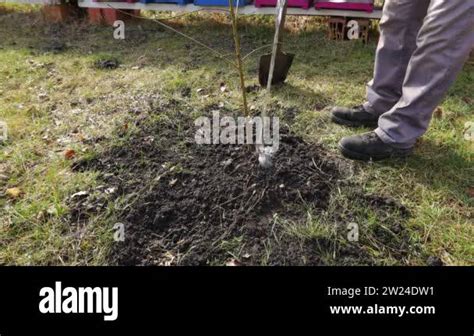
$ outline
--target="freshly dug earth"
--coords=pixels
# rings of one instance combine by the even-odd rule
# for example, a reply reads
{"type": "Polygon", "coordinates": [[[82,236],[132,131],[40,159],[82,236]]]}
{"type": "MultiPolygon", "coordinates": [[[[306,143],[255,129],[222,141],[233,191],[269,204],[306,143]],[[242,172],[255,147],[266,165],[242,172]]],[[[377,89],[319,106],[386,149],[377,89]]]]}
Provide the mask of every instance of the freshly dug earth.
{"type": "MultiPolygon", "coordinates": [[[[162,119],[138,124],[138,132],[131,135],[124,131],[118,135],[124,138],[123,144],[116,145],[92,160],[79,162],[74,166],[78,170],[91,169],[101,171],[104,183],[117,189],[115,196],[115,209],[120,208],[120,222],[125,224],[125,241],[114,244],[110,263],[124,265],[262,265],[323,265],[320,254],[321,248],[331,249],[333,245],[326,237],[312,238],[299,237],[289,234],[281,222],[305,223],[308,211],[318,214],[328,207],[332,189],[344,175],[340,171],[341,163],[327,155],[322,147],[309,144],[287,131],[281,135],[280,146],[272,168],[267,170],[259,167],[253,146],[197,145],[194,141],[194,129],[191,119],[182,114],[172,119],[162,119]]],[[[348,244],[338,252],[344,257],[355,258],[367,264],[373,263],[365,250],[353,245],[348,244]]],[[[365,206],[379,208],[389,212],[400,212],[400,206],[379,198],[359,198],[365,206]]],[[[86,213],[83,202],[72,205],[71,215],[76,222],[86,213]]],[[[335,224],[345,230],[347,223],[336,220],[335,224]]],[[[397,231],[404,231],[397,222],[397,231]]]]}

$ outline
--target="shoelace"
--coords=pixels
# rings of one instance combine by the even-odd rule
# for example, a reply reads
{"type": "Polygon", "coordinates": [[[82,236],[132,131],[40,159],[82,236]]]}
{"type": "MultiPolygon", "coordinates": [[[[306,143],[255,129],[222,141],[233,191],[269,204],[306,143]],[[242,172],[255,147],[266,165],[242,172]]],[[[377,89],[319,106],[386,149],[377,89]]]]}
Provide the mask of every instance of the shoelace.
{"type": "Polygon", "coordinates": [[[353,109],[357,111],[358,112],[365,112],[365,110],[363,106],[364,105],[356,105],[358,106],[353,106],[353,109]]]}
{"type": "Polygon", "coordinates": [[[377,140],[379,139],[376,133],[374,132],[370,132],[364,135],[364,141],[365,143],[369,143],[373,140],[377,140]]]}

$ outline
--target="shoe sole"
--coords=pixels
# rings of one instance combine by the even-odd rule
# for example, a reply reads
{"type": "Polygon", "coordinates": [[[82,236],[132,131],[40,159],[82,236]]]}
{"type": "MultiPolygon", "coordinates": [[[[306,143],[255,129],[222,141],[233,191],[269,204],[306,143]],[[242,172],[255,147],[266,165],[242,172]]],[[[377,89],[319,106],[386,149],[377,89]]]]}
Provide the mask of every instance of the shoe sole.
{"type": "Polygon", "coordinates": [[[393,153],[389,155],[372,156],[367,154],[353,151],[346,148],[339,143],[338,145],[339,149],[344,157],[354,160],[365,161],[365,162],[370,161],[379,161],[387,159],[398,158],[404,158],[408,156],[412,153],[411,149],[401,152],[393,153]]]}
{"type": "Polygon", "coordinates": [[[344,126],[353,127],[373,127],[377,126],[378,122],[379,121],[368,122],[364,122],[352,121],[340,118],[332,114],[331,117],[331,119],[334,123],[339,124],[344,126]]]}

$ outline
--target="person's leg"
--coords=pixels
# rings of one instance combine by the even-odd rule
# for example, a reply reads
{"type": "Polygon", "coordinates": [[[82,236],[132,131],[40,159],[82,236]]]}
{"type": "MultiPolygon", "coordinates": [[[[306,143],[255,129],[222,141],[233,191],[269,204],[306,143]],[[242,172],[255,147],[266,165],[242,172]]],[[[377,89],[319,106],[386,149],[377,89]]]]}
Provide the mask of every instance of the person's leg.
{"type": "Polygon", "coordinates": [[[358,127],[362,126],[373,127],[377,126],[379,116],[392,108],[400,98],[402,93],[402,86],[409,60],[416,47],[416,38],[427,12],[430,0],[387,0],[384,7],[383,14],[380,24],[380,37],[375,59],[374,76],[367,86],[367,100],[365,104],[351,108],[338,106],[334,107],[331,112],[331,121],[342,125],[358,127]]]}
{"type": "Polygon", "coordinates": [[[402,86],[410,59],[416,48],[416,44],[417,36],[427,12],[431,0],[386,0],[384,6],[382,18],[380,22],[380,37],[376,53],[374,69],[374,76],[367,86],[367,101],[363,106],[366,111],[377,116],[377,117],[391,109],[399,100],[402,94],[402,86]]]}
{"type": "Polygon", "coordinates": [[[434,110],[443,98],[467,59],[474,46],[474,1],[431,0],[427,15],[417,38],[417,47],[410,60],[404,80],[401,98],[389,111],[380,116],[376,133],[384,142],[398,148],[409,148],[413,146],[417,138],[426,132],[434,110]]]}

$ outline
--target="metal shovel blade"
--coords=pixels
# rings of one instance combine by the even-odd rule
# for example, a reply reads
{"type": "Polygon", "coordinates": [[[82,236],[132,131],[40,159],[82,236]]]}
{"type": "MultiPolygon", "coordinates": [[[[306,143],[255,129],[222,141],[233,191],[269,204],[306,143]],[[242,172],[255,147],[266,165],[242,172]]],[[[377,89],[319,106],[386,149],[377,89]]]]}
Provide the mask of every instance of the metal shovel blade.
{"type": "Polygon", "coordinates": [[[276,84],[283,83],[286,79],[289,69],[293,63],[294,54],[287,54],[281,51],[282,43],[282,39],[287,9],[287,4],[288,0],[278,0],[275,21],[275,32],[273,42],[272,53],[264,55],[260,58],[259,69],[259,82],[261,86],[266,86],[268,91],[270,91],[271,86],[276,84]]]}
{"type": "MultiPolygon", "coordinates": [[[[281,52],[277,52],[272,80],[272,85],[283,83],[286,79],[291,66],[295,55],[287,53],[281,52]]],[[[259,78],[259,82],[261,86],[266,86],[268,81],[271,60],[272,54],[266,54],[261,56],[259,66],[258,76],[259,78]]]]}

